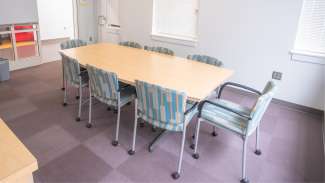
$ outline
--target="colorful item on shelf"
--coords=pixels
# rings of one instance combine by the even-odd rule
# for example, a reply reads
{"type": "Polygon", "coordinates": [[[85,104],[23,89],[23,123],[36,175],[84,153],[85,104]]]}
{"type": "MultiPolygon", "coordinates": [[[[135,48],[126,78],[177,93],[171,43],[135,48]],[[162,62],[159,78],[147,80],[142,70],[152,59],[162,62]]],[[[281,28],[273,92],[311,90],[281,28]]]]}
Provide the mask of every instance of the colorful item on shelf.
{"type": "MultiPolygon", "coordinates": [[[[17,33],[15,34],[16,38],[16,42],[32,41],[34,41],[34,33],[32,32],[24,32],[22,33],[17,33]]],[[[32,25],[20,26],[16,26],[18,25],[14,26],[15,31],[16,30],[20,30],[33,29],[33,26],[32,25]]]]}

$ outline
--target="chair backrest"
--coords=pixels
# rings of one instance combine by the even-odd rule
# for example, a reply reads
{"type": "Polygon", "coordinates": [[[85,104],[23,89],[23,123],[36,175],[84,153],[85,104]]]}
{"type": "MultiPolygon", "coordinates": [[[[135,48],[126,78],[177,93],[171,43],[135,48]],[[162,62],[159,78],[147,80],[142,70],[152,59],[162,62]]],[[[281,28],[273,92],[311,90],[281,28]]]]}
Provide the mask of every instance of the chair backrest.
{"type": "Polygon", "coordinates": [[[126,41],[124,42],[119,42],[119,45],[124,46],[135,48],[142,49],[142,47],[139,43],[130,41],[126,41]]]}
{"type": "Polygon", "coordinates": [[[188,55],[187,59],[198,61],[204,63],[211,64],[209,65],[214,65],[219,67],[222,66],[222,62],[219,60],[213,57],[205,55],[188,55]]]}
{"type": "Polygon", "coordinates": [[[184,123],[185,112],[187,96],[184,92],[180,92],[173,90],[165,88],[152,84],[136,80],[136,86],[138,105],[139,117],[155,126],[165,129],[175,131],[179,131],[183,130],[182,126],[184,123]]]}
{"type": "Polygon", "coordinates": [[[72,39],[74,40],[69,40],[64,42],[60,44],[60,46],[62,50],[67,49],[79,47],[88,45],[87,44],[87,42],[77,39],[72,39]]]}
{"type": "Polygon", "coordinates": [[[79,84],[81,79],[80,78],[80,67],[78,61],[63,54],[61,54],[63,67],[63,71],[65,79],[66,80],[72,84],[76,84],[75,85],[79,84]]]}
{"type": "Polygon", "coordinates": [[[105,103],[111,104],[114,105],[110,102],[117,102],[119,98],[119,89],[118,78],[116,74],[111,72],[107,72],[101,69],[88,65],[86,65],[89,77],[89,86],[93,96],[94,96],[101,101],[105,103]]]}
{"type": "Polygon", "coordinates": [[[173,56],[174,55],[174,51],[171,50],[167,48],[161,47],[153,47],[145,46],[144,49],[146,50],[160,53],[173,56]]]}
{"type": "Polygon", "coordinates": [[[253,108],[251,113],[252,119],[249,123],[248,126],[247,131],[248,135],[249,135],[254,132],[254,131],[259,124],[260,124],[261,120],[271,101],[275,93],[277,88],[275,83],[273,81],[269,81],[265,87],[262,93],[262,94],[258,99],[253,108]]]}

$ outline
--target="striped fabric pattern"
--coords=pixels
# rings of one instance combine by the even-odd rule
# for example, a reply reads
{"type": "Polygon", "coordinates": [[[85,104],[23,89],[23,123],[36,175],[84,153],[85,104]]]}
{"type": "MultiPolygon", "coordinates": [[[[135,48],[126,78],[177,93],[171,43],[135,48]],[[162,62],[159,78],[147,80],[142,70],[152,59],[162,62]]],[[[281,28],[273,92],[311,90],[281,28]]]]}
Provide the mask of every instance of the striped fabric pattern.
{"type": "Polygon", "coordinates": [[[82,85],[86,85],[88,82],[88,76],[85,72],[85,74],[81,74],[80,69],[79,63],[74,59],[67,56],[63,54],[61,54],[63,67],[64,77],[65,75],[65,80],[69,82],[71,84],[77,87],[79,87],[79,83],[82,82],[82,85]]]}
{"type": "Polygon", "coordinates": [[[220,67],[222,66],[222,62],[219,60],[213,57],[205,55],[188,55],[187,59],[198,61],[204,63],[205,63],[216,66],[220,67]]]}
{"type": "Polygon", "coordinates": [[[73,39],[75,40],[69,40],[60,44],[60,46],[62,50],[67,49],[79,47],[88,45],[87,44],[87,42],[77,39],[73,39]]]}
{"type": "Polygon", "coordinates": [[[263,116],[265,112],[273,97],[276,90],[276,86],[274,82],[270,80],[267,84],[261,96],[258,98],[256,103],[252,109],[224,100],[220,99],[213,99],[212,102],[219,104],[251,117],[251,120],[241,117],[229,111],[213,105],[207,103],[202,107],[201,117],[206,120],[218,127],[226,129],[234,132],[240,135],[244,136],[248,136],[252,134],[260,123],[263,116]]]}
{"type": "Polygon", "coordinates": [[[144,49],[150,51],[156,52],[159,53],[173,56],[174,55],[174,51],[171,50],[167,48],[161,47],[153,47],[145,46],[144,49]]]}
{"type": "Polygon", "coordinates": [[[136,88],[138,100],[138,112],[139,117],[151,124],[157,127],[173,131],[182,131],[185,124],[185,115],[184,115],[186,107],[186,103],[187,97],[185,93],[163,88],[159,86],[151,84],[141,81],[136,81],[136,88]]]}
{"type": "Polygon", "coordinates": [[[89,77],[90,83],[90,88],[93,96],[100,100],[101,101],[110,105],[118,106],[117,105],[117,103],[119,95],[119,86],[117,76],[115,73],[107,72],[95,67],[88,65],[86,65],[89,77]]]}
{"type": "Polygon", "coordinates": [[[277,89],[276,85],[273,81],[269,81],[263,91],[261,96],[258,99],[251,112],[252,119],[249,123],[247,128],[247,132],[249,135],[253,133],[256,128],[260,123],[261,120],[275,93],[277,89]]]}
{"type": "Polygon", "coordinates": [[[130,41],[126,41],[124,42],[120,42],[119,45],[124,46],[135,48],[142,49],[142,46],[138,43],[130,41]]]}

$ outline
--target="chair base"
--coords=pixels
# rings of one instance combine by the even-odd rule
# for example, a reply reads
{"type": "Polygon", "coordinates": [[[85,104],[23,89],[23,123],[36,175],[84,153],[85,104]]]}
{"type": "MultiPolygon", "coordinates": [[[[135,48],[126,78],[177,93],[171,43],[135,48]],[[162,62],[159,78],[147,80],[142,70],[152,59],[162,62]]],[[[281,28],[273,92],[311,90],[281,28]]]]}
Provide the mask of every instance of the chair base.
{"type": "Polygon", "coordinates": [[[214,137],[216,137],[218,134],[214,131],[210,134],[214,137]]]}
{"type": "Polygon", "coordinates": [[[118,142],[118,141],[114,140],[112,143],[112,145],[116,147],[116,145],[117,147],[119,143],[118,142]]]}
{"type": "Polygon", "coordinates": [[[145,125],[143,122],[140,122],[140,126],[142,129],[145,125]]]}
{"type": "Polygon", "coordinates": [[[80,117],[77,117],[75,120],[78,122],[82,121],[81,120],[80,117]]]}
{"type": "Polygon", "coordinates": [[[190,147],[190,148],[194,150],[195,146],[195,144],[191,144],[190,147]]]}
{"type": "Polygon", "coordinates": [[[66,103],[61,104],[65,107],[66,105],[67,107],[67,103],[66,103]]]}
{"type": "Polygon", "coordinates": [[[128,154],[132,156],[133,155],[135,154],[135,151],[131,150],[130,151],[129,149],[128,154]]]}
{"type": "Polygon", "coordinates": [[[199,154],[197,153],[195,154],[194,154],[191,156],[195,159],[199,159],[199,154]]]}
{"type": "Polygon", "coordinates": [[[260,155],[262,154],[261,150],[255,150],[255,152],[254,153],[259,156],[260,155]]]}
{"type": "Polygon", "coordinates": [[[240,182],[241,183],[249,183],[249,181],[246,177],[245,179],[241,179],[240,182]]]}
{"type": "Polygon", "coordinates": [[[92,128],[93,125],[89,123],[85,126],[88,128],[92,128]]]}
{"type": "Polygon", "coordinates": [[[174,180],[176,180],[180,178],[180,174],[177,172],[175,172],[171,175],[174,180]]]}

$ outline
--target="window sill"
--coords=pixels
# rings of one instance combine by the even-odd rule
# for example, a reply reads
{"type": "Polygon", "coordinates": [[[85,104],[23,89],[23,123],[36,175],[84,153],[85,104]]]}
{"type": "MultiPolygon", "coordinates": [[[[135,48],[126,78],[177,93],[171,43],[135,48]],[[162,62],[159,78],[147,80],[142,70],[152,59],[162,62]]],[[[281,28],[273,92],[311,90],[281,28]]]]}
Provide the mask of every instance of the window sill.
{"type": "Polygon", "coordinates": [[[290,52],[291,56],[291,60],[301,62],[303,62],[315,64],[325,65],[325,54],[319,54],[310,52],[295,50],[291,50],[290,52]]]}
{"type": "Polygon", "coordinates": [[[198,42],[197,39],[185,38],[186,37],[175,36],[164,34],[162,34],[152,33],[151,36],[152,39],[158,41],[170,43],[175,44],[187,46],[194,47],[196,47],[198,42]]]}

